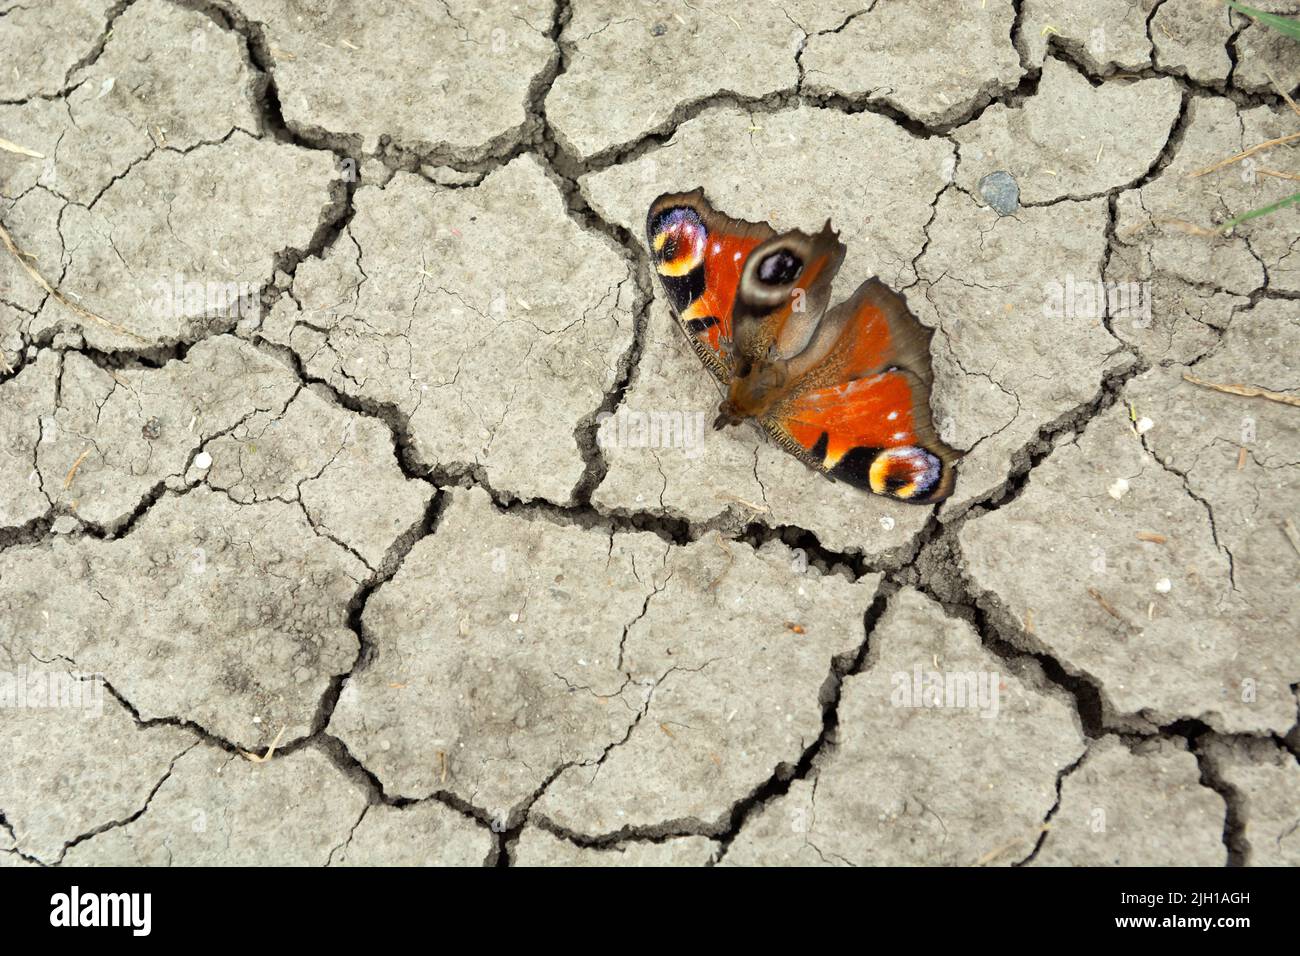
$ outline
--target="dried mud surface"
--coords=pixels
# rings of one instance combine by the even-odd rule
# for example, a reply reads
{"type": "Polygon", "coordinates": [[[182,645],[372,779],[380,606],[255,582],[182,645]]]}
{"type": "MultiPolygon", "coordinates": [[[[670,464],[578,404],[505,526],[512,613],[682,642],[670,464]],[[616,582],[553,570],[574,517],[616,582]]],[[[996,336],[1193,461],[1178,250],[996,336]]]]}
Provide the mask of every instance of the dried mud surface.
{"type": "Polygon", "coordinates": [[[0,254],[0,692],[0,864],[860,865],[1299,864],[1300,622],[1300,214],[1292,207],[1221,234],[1205,228],[1294,192],[1295,151],[1286,145],[1205,175],[1189,175],[1300,125],[1278,90],[1300,86],[1300,50],[1219,5],[1192,0],[916,0],[675,3],[521,0],[509,4],[242,0],[52,0],[0,5],[0,220],[15,249],[0,254]],[[837,295],[875,274],[899,289],[934,335],[934,413],[945,439],[966,452],[953,498],[933,509],[898,505],[819,479],[751,430],[692,432],[718,398],[674,327],[640,238],[645,207],[658,193],[701,186],[727,214],[812,230],[830,216],[849,245],[837,295]],[[1213,391],[1187,379],[1265,388],[1292,404],[1213,391]],[[1092,289],[1141,288],[1148,314],[1092,289]],[[627,417],[679,427],[637,442],[627,417]]]}

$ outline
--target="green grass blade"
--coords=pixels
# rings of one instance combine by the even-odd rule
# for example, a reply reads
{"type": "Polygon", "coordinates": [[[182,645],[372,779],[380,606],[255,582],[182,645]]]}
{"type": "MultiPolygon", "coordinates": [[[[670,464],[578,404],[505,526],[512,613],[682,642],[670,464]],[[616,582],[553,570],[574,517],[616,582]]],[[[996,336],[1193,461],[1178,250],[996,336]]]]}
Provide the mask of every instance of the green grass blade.
{"type": "Polygon", "coordinates": [[[1251,8],[1233,0],[1226,0],[1229,6],[1293,39],[1300,41],[1300,21],[1251,8]]]}
{"type": "Polygon", "coordinates": [[[1298,192],[1268,205],[1244,213],[1225,223],[1222,228],[1224,232],[1229,232],[1240,223],[1269,214],[1283,208],[1300,202],[1300,192],[1298,192]]]}

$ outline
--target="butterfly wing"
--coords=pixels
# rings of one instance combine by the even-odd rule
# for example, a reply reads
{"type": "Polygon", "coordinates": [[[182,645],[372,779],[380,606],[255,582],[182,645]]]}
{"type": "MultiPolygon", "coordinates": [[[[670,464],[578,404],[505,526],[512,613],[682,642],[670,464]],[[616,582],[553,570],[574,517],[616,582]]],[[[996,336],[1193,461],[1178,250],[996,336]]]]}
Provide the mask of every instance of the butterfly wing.
{"type": "Polygon", "coordinates": [[[663,194],[652,203],[647,218],[647,239],[662,288],[677,319],[697,355],[721,383],[729,382],[731,366],[732,312],[746,259],[752,250],[776,234],[769,225],[728,218],[712,209],[699,188],[691,192],[663,194]]]}
{"type": "Polygon", "coordinates": [[[697,355],[720,383],[730,384],[737,366],[775,360],[786,370],[789,387],[760,423],[777,442],[816,470],[883,495],[915,503],[937,502],[951,493],[958,453],[939,440],[930,421],[929,398],[932,376],[929,354],[930,333],[911,315],[901,297],[875,279],[863,284],[850,299],[825,313],[832,280],[844,256],[844,248],[828,225],[815,237],[796,231],[779,235],[766,224],[733,219],[716,212],[700,190],[662,195],[652,204],[647,217],[647,238],[660,281],[675,315],[697,355]]]}
{"type": "Polygon", "coordinates": [[[812,236],[796,230],[773,237],[755,248],[745,261],[732,311],[733,354],[744,367],[765,360],[785,359],[801,353],[810,341],[824,314],[830,297],[832,281],[847,251],[828,221],[819,234],[812,236]]]}
{"type": "Polygon", "coordinates": [[[805,349],[788,362],[793,385],[761,423],[779,444],[817,470],[878,494],[913,503],[932,503],[947,497],[952,490],[958,453],[937,438],[929,407],[932,374],[929,355],[930,332],[911,315],[902,297],[874,278],[861,286],[850,299],[835,307],[815,329],[805,349]]]}

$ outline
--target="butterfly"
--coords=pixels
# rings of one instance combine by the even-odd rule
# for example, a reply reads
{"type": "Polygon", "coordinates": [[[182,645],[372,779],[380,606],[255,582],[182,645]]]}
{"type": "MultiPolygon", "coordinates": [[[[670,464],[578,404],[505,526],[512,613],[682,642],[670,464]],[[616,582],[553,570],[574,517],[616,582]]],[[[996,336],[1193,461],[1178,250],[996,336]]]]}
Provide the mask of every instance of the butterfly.
{"type": "Polygon", "coordinates": [[[796,230],[779,234],[768,224],[732,219],[714,210],[698,188],[692,192],[664,194],[653,202],[647,215],[647,239],[661,286],[693,350],[726,391],[713,426],[717,429],[754,419],[779,446],[826,476],[900,501],[925,504],[941,501],[951,493],[959,453],[937,438],[928,401],[933,378],[929,347],[932,333],[911,314],[902,296],[874,277],[863,284],[847,299],[829,309],[832,283],[847,250],[828,222],[816,236],[796,230]]]}

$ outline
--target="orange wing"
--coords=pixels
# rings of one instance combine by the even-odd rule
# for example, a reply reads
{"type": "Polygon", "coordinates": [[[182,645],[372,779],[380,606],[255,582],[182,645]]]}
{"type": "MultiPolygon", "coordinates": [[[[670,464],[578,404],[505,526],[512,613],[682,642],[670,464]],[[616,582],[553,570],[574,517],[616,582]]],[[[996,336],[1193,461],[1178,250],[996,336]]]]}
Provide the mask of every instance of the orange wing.
{"type": "Polygon", "coordinates": [[[800,372],[789,393],[761,423],[776,440],[806,463],[832,477],[895,499],[918,504],[939,501],[951,494],[959,454],[937,438],[931,419],[929,397],[932,375],[929,356],[930,333],[910,313],[901,297],[873,278],[824,318],[804,353],[791,360],[791,368],[800,372]]]}
{"type": "Polygon", "coordinates": [[[820,323],[828,303],[834,278],[847,251],[828,221],[816,236],[793,230],[773,237],[754,249],[745,261],[732,310],[733,352],[738,366],[791,356],[804,350],[820,323]]]}
{"type": "Polygon", "coordinates": [[[688,193],[664,194],[652,203],[647,219],[647,239],[663,289],[678,320],[698,356],[724,385],[730,378],[731,360],[729,346],[732,336],[731,315],[746,258],[755,247],[776,234],[769,225],[732,219],[714,211],[704,198],[702,188],[688,193]]]}
{"type": "Polygon", "coordinates": [[[736,367],[763,361],[779,362],[787,373],[785,393],[760,423],[784,448],[823,474],[898,500],[919,503],[940,501],[951,493],[958,453],[939,440],[931,423],[929,396],[932,380],[929,352],[931,333],[912,316],[902,298],[875,279],[863,284],[851,298],[822,315],[844,249],[828,225],[816,237],[794,232],[778,235],[769,225],[732,219],[714,211],[700,190],[659,196],[647,216],[647,238],[664,291],[695,352],[720,382],[729,385],[736,367]],[[806,300],[807,310],[793,307],[795,292],[806,300]]]}

